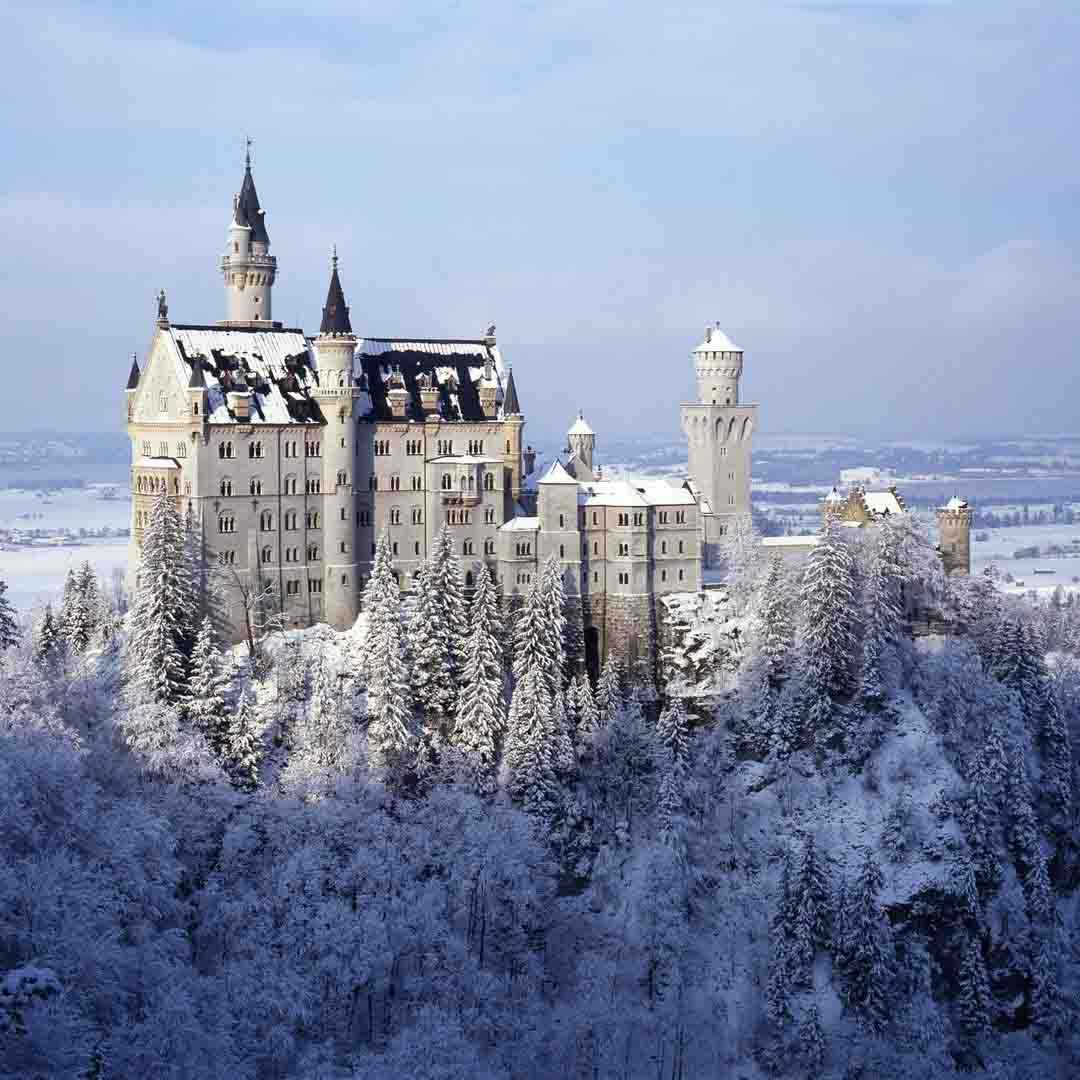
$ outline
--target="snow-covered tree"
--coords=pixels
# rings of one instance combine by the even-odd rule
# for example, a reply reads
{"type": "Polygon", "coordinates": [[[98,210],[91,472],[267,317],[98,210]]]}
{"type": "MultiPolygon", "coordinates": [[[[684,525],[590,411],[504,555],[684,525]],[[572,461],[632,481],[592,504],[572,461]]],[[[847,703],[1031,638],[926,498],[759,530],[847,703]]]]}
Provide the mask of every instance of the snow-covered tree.
{"type": "Polygon", "coordinates": [[[972,934],[967,937],[961,962],[958,981],[957,1010],[961,1027],[965,1034],[972,1038],[977,1038],[989,1032],[991,1016],[991,994],[981,945],[977,936],[972,934]]]}
{"type": "Polygon", "coordinates": [[[246,690],[243,690],[229,721],[224,749],[230,775],[237,786],[250,791],[257,787],[259,782],[259,765],[262,754],[257,715],[246,690]]]}
{"type": "Polygon", "coordinates": [[[559,806],[560,796],[557,775],[554,723],[548,685],[541,667],[537,665],[526,670],[516,684],[511,704],[509,729],[504,758],[510,792],[528,813],[541,818],[550,817],[559,806]]]}
{"type": "Polygon", "coordinates": [[[741,615],[745,609],[760,576],[764,556],[761,541],[750,514],[740,514],[733,517],[724,537],[718,545],[718,553],[735,615],[741,615]]]}
{"type": "Polygon", "coordinates": [[[41,663],[51,663],[58,659],[63,653],[63,645],[56,620],[54,617],[51,604],[46,604],[43,616],[37,630],[35,641],[35,656],[41,663]]]}
{"type": "Polygon", "coordinates": [[[600,724],[599,713],[587,673],[583,671],[577,675],[574,683],[575,689],[576,715],[575,742],[579,754],[586,752],[600,724]]]}
{"type": "Polygon", "coordinates": [[[1006,789],[1009,819],[1008,838],[1023,886],[1029,912],[1033,920],[1046,920],[1052,911],[1053,903],[1045,857],[1041,847],[1039,824],[1033,806],[1025,756],[1018,740],[1013,746],[1010,758],[1006,789]]]}
{"type": "Polygon", "coordinates": [[[819,1076],[826,1054],[827,1047],[818,1007],[812,1003],[807,1009],[800,1024],[798,1034],[799,1051],[809,1076],[819,1076]]]}
{"type": "Polygon", "coordinates": [[[878,899],[882,885],[881,872],[871,850],[867,848],[853,895],[850,948],[846,974],[847,978],[846,999],[870,1030],[879,1032],[887,1024],[889,1017],[890,992],[894,977],[894,959],[891,927],[878,899]]]}
{"type": "Polygon", "coordinates": [[[812,834],[806,838],[801,862],[793,887],[793,899],[795,922],[791,950],[793,973],[800,983],[808,983],[811,977],[814,959],[817,952],[827,950],[832,942],[831,898],[826,874],[816,850],[815,840],[812,834]]]}
{"type": "Polygon", "coordinates": [[[1072,802],[1073,783],[1072,750],[1068,726],[1065,722],[1058,694],[1055,688],[1049,686],[1038,730],[1038,741],[1042,762],[1041,789],[1057,815],[1063,815],[1072,802]]]}
{"type": "Polygon", "coordinates": [[[374,774],[398,780],[411,763],[409,759],[415,743],[412,727],[412,703],[405,661],[400,598],[388,536],[384,533],[378,540],[371,577],[365,589],[363,604],[368,613],[367,646],[364,658],[364,669],[367,681],[369,761],[374,774]]]}
{"type": "Polygon", "coordinates": [[[794,892],[794,873],[790,851],[784,851],[778,891],[770,926],[770,956],[768,977],[765,994],[767,1016],[776,1027],[781,1028],[792,1019],[791,1001],[794,991],[792,973],[796,963],[791,951],[796,929],[797,913],[794,892]]]}
{"type": "Polygon", "coordinates": [[[870,703],[879,703],[890,690],[895,674],[895,654],[901,631],[902,609],[902,587],[897,560],[897,536],[890,520],[885,518],[878,528],[865,587],[863,652],[860,689],[863,698],[870,703]]]}
{"type": "Polygon", "coordinates": [[[564,646],[566,666],[566,678],[572,679],[585,670],[585,644],[583,610],[580,596],[567,596],[565,604],[565,623],[564,646]]]}
{"type": "Polygon", "coordinates": [[[1059,985],[1058,966],[1061,950],[1055,939],[1054,931],[1048,930],[1039,935],[1038,944],[1031,966],[1030,981],[1030,1010],[1034,1029],[1041,1038],[1052,1041],[1060,1037],[1065,1028],[1066,1012],[1059,985]]]}
{"type": "Polygon", "coordinates": [[[20,639],[20,634],[13,609],[5,594],[7,589],[6,581],[0,580],[0,651],[15,645],[20,639]]]}
{"type": "Polygon", "coordinates": [[[656,732],[658,741],[678,769],[682,770],[686,768],[689,759],[690,741],[690,731],[685,707],[681,698],[673,697],[661,713],[657,723],[656,732]]]}
{"type": "Polygon", "coordinates": [[[621,663],[614,650],[610,650],[598,680],[595,695],[595,703],[598,714],[598,724],[601,728],[611,725],[624,706],[625,701],[622,686],[622,672],[621,663]]]}
{"type": "Polygon", "coordinates": [[[224,668],[223,657],[210,619],[207,615],[201,623],[192,654],[190,678],[182,700],[184,715],[203,735],[214,749],[222,752],[227,734],[225,720],[226,713],[224,693],[229,681],[224,668]]]}
{"type": "Polygon", "coordinates": [[[498,635],[499,615],[498,598],[493,580],[486,565],[480,564],[476,571],[476,583],[469,616],[469,629],[465,644],[456,719],[452,735],[454,744],[469,754],[473,765],[476,790],[484,795],[493,791],[498,744],[505,726],[504,677],[501,645],[498,635]]]}
{"type": "Polygon", "coordinates": [[[785,574],[781,557],[774,555],[770,560],[768,572],[762,587],[758,615],[760,647],[767,665],[767,675],[775,684],[787,673],[791,651],[794,645],[795,630],[792,606],[792,590],[789,576],[785,574]]]}
{"type": "Polygon", "coordinates": [[[308,665],[303,655],[299,640],[287,642],[279,655],[275,670],[277,677],[278,693],[284,700],[297,705],[307,700],[308,692],[308,665]]]}
{"type": "Polygon", "coordinates": [[[831,516],[823,527],[819,543],[812,549],[807,561],[802,588],[802,609],[801,646],[804,679],[810,722],[817,737],[827,736],[833,712],[833,699],[848,695],[853,688],[852,662],[856,647],[857,610],[855,592],[855,573],[853,556],[840,524],[831,516]]]}
{"type": "Polygon", "coordinates": [[[191,601],[186,585],[190,579],[181,566],[184,550],[181,522],[173,500],[163,489],[155,499],[143,534],[135,595],[129,617],[129,631],[124,665],[129,686],[156,701],[175,703],[181,699],[186,681],[185,638],[188,615],[183,606],[191,601]]]}

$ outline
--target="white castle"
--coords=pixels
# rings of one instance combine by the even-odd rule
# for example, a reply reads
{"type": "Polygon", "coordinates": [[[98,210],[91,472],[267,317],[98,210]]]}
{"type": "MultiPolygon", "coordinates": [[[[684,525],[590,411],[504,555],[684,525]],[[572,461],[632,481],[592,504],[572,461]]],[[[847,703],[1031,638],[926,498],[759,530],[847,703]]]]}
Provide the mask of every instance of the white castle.
{"type": "MultiPolygon", "coordinates": [[[[580,602],[590,668],[613,647],[630,663],[653,655],[663,595],[696,590],[734,518],[750,513],[751,445],[758,407],[739,400],[744,353],[715,326],[694,351],[698,401],[680,407],[689,446],[689,479],[681,486],[657,480],[638,483],[604,478],[595,461],[595,434],[580,415],[569,431],[566,455],[535,476],[535,452],[522,444],[525,418],[510,367],[502,361],[493,326],[474,339],[388,338],[354,334],[335,255],[318,336],[273,321],[272,295],[277,269],[249,161],[233,209],[222,266],[227,318],[213,325],[172,323],[162,292],[155,331],[142,366],[134,359],[126,389],[133,512],[129,566],[136,572],[143,530],[156,492],[167,490],[200,522],[205,544],[237,584],[271,583],[289,626],[324,622],[343,630],[356,620],[378,535],[389,534],[401,586],[407,590],[443,526],[450,526],[469,586],[478,562],[489,565],[508,603],[527,590],[549,555],[559,558],[571,602],[580,602]]],[[[243,623],[235,594],[227,616],[238,639],[243,623]]]]}

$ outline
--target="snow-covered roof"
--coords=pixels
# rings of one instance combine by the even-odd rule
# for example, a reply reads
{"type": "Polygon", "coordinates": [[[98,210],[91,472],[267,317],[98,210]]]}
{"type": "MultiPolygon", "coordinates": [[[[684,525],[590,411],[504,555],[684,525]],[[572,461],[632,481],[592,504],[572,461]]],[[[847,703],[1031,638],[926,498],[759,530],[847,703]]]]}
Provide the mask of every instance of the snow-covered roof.
{"type": "Polygon", "coordinates": [[[316,384],[314,355],[302,331],[295,329],[216,327],[173,324],[166,332],[173,347],[183,387],[189,384],[194,363],[200,363],[208,394],[207,417],[210,423],[218,424],[238,422],[229,408],[227,393],[240,391],[252,393],[250,413],[242,422],[254,424],[322,423],[322,413],[310,395],[316,384]]]}
{"type": "Polygon", "coordinates": [[[837,488],[834,486],[830,492],[825,497],[824,501],[828,503],[843,503],[845,500],[844,496],[840,494],[837,488]]]}
{"type": "Polygon", "coordinates": [[[140,456],[134,463],[136,467],[163,469],[177,469],[180,467],[177,461],[171,457],[157,456],[140,456]]]}
{"type": "Polygon", "coordinates": [[[494,389],[499,419],[503,418],[502,404],[505,397],[509,372],[493,339],[406,339],[365,337],[358,342],[354,364],[354,376],[371,394],[370,416],[379,419],[391,419],[393,415],[385,397],[391,377],[400,377],[408,394],[406,418],[423,419],[425,413],[420,394],[422,380],[438,392],[434,411],[445,420],[481,421],[485,419],[479,395],[481,388],[494,389]]]}
{"type": "Polygon", "coordinates": [[[446,455],[430,459],[430,463],[437,464],[478,465],[485,464],[500,464],[503,460],[502,458],[471,455],[446,455]]]}
{"type": "Polygon", "coordinates": [[[579,505],[590,506],[628,506],[643,507],[648,505],[640,492],[632,485],[624,481],[609,481],[604,480],[579,484],[578,499],[579,505]]]}
{"type": "Polygon", "coordinates": [[[579,435],[586,436],[595,435],[595,433],[583,418],[583,414],[580,414],[568,431],[568,435],[579,435]]]}
{"type": "Polygon", "coordinates": [[[969,504],[965,500],[961,499],[958,495],[954,495],[945,505],[944,509],[949,510],[964,510],[969,508],[969,504]]]}
{"type": "Polygon", "coordinates": [[[637,485],[639,491],[650,505],[693,505],[696,501],[695,497],[685,485],[676,486],[661,479],[652,479],[641,482],[637,485]]]}
{"type": "Polygon", "coordinates": [[[863,492],[863,499],[868,510],[872,513],[878,515],[883,514],[896,515],[905,513],[894,491],[883,491],[881,492],[863,492]]]}
{"type": "Polygon", "coordinates": [[[578,483],[567,471],[557,458],[538,482],[540,484],[564,484],[575,485],[578,483]]]}
{"type": "Polygon", "coordinates": [[[696,347],[695,352],[739,352],[744,351],[734,343],[717,324],[706,328],[703,342],[696,347]]]}
{"type": "Polygon", "coordinates": [[[539,518],[534,516],[518,516],[510,519],[500,526],[500,531],[535,531],[539,529],[539,518]]]}

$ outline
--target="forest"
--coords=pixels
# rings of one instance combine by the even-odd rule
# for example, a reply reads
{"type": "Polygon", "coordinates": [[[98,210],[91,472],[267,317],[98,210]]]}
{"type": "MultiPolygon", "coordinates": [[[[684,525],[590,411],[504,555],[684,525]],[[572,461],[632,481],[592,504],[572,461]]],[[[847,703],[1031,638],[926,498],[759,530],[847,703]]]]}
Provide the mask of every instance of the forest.
{"type": "Polygon", "coordinates": [[[0,1078],[507,1078],[787,1078],[1068,1077],[1080,1074],[1077,748],[1080,744],[1080,612],[1074,604],[1033,605],[1001,594],[992,575],[945,578],[932,543],[911,515],[859,530],[828,522],[804,567],[766,561],[749,521],[726,541],[724,587],[679,598],[656,656],[625,671],[612,655],[594,681],[586,670],[581,606],[552,560],[518,602],[510,603],[481,563],[468,590],[447,528],[408,594],[400,591],[388,539],[381,538],[355,627],[285,630],[272,589],[244,591],[245,642],[229,648],[219,619],[230,582],[202,554],[195,525],[163,494],[150,513],[137,584],[129,599],[102,586],[89,566],[69,577],[62,602],[19,618],[0,596],[0,1078]]]}

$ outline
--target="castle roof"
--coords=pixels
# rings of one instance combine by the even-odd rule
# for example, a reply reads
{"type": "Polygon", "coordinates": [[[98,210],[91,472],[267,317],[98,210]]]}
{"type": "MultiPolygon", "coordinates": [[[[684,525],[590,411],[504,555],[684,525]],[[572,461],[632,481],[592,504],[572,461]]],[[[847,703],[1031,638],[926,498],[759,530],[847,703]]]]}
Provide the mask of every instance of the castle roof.
{"type": "Polygon", "coordinates": [[[349,314],[349,309],[346,304],[338,272],[336,249],[332,259],[332,270],[326,303],[323,309],[320,334],[339,335],[351,335],[352,331],[349,314]]]}
{"type": "Polygon", "coordinates": [[[899,515],[905,512],[894,490],[887,490],[878,492],[863,492],[862,496],[865,506],[873,515],[899,515]]]}
{"type": "Polygon", "coordinates": [[[191,375],[188,384],[188,389],[198,389],[207,387],[203,373],[203,365],[200,357],[194,357],[191,366],[191,375]]]}
{"type": "Polygon", "coordinates": [[[246,166],[241,188],[237,197],[234,218],[236,224],[249,228],[251,232],[251,240],[269,244],[269,239],[265,224],[265,211],[261,209],[252,174],[249,160],[246,166]]]}
{"type": "Polygon", "coordinates": [[[503,411],[505,416],[516,415],[521,415],[522,411],[519,402],[515,383],[513,377],[512,368],[507,373],[507,382],[503,405],[503,411]]]}
{"type": "Polygon", "coordinates": [[[574,436],[576,435],[587,436],[596,435],[593,430],[583,418],[583,414],[579,413],[578,417],[568,431],[568,435],[574,436]]]}
{"type": "Polygon", "coordinates": [[[969,504],[957,495],[955,495],[945,504],[944,509],[954,511],[969,509],[969,504]]]}
{"type": "Polygon", "coordinates": [[[543,484],[552,484],[577,485],[578,481],[573,478],[566,470],[558,459],[556,459],[538,483],[543,484]]]}
{"type": "Polygon", "coordinates": [[[695,348],[694,352],[743,352],[741,348],[732,342],[717,323],[713,326],[706,327],[703,341],[695,348]]]}
{"type": "Polygon", "coordinates": [[[137,362],[137,358],[133,356],[132,364],[126,386],[126,390],[134,390],[138,387],[140,376],[140,370],[137,362]]]}

